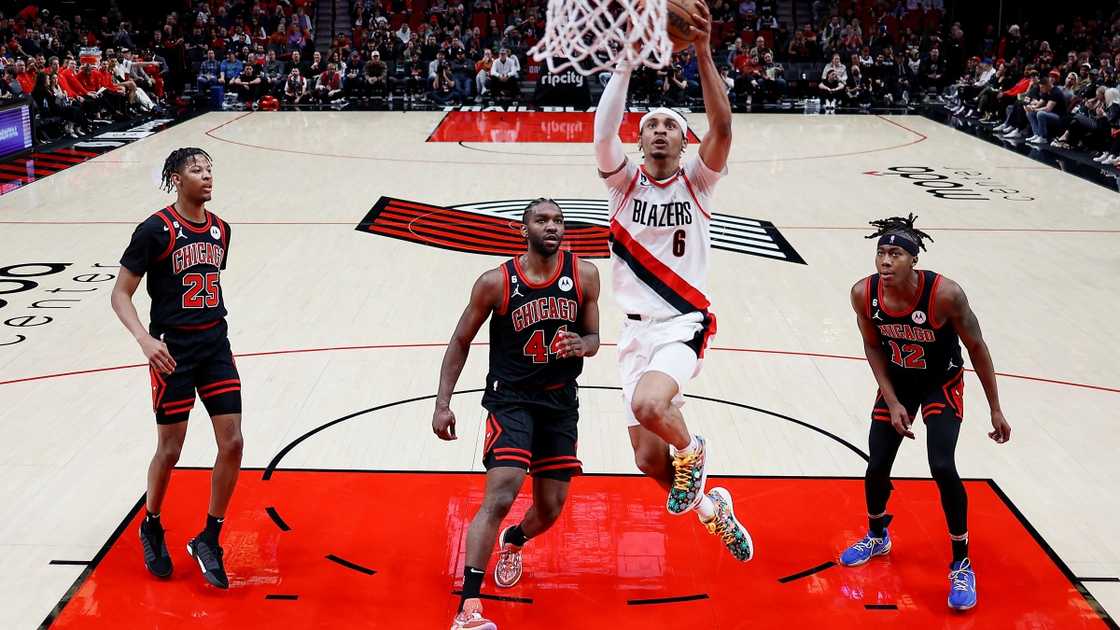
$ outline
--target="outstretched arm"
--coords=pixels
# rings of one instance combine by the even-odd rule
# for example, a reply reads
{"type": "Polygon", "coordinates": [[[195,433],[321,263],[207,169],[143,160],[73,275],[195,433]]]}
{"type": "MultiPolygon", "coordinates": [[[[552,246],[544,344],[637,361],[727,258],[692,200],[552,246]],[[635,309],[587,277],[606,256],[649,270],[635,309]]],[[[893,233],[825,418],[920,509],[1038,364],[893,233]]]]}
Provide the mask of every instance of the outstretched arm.
{"type": "Polygon", "coordinates": [[[968,353],[974,369],[982,384],[990,408],[993,431],[989,433],[989,437],[998,443],[1004,443],[1011,438],[1011,429],[1003,414],[1000,404],[994,368],[988,347],[982,336],[978,321],[969,304],[963,289],[955,282],[942,278],[943,285],[937,293],[935,305],[936,312],[945,316],[946,320],[952,323],[968,353]]]}
{"type": "Polygon", "coordinates": [[[693,22],[699,32],[694,42],[696,49],[704,103],[708,118],[709,128],[699,147],[699,156],[708,168],[716,172],[722,172],[726,165],[732,139],[731,122],[731,108],[726,89],[712,56],[711,45],[711,16],[706,3],[701,1],[696,3],[700,13],[692,16],[693,22]]]}
{"type": "Polygon", "coordinates": [[[616,68],[602,94],[595,114],[594,129],[594,142],[597,165],[601,177],[606,178],[622,169],[626,161],[625,151],[618,133],[623,118],[630,75],[632,68],[625,62],[621,62],[616,68]]]}

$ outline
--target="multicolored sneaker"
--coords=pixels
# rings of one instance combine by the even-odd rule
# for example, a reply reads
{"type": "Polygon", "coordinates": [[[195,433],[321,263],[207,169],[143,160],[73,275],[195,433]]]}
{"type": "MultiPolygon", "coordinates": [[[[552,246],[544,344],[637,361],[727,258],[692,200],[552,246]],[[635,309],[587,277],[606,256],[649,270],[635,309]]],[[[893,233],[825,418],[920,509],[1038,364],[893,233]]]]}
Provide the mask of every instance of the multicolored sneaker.
{"type": "Polygon", "coordinates": [[[494,570],[494,580],[496,585],[501,588],[511,588],[521,579],[523,571],[521,547],[505,542],[506,535],[513,526],[504,529],[499,536],[499,555],[494,570]]]}
{"type": "Polygon", "coordinates": [[[449,630],[497,630],[497,625],[483,616],[481,600],[477,598],[472,598],[464,601],[463,607],[462,611],[457,614],[449,630]]]}
{"type": "Polygon", "coordinates": [[[697,434],[694,438],[698,446],[694,451],[686,452],[678,451],[673,457],[672,462],[674,469],[674,479],[667,501],[667,509],[670,514],[679,515],[686,513],[694,509],[702,499],[706,482],[706,463],[705,440],[697,434]]]}
{"type": "Polygon", "coordinates": [[[748,531],[739,521],[734,514],[731,495],[725,488],[712,488],[708,495],[716,507],[716,515],[712,520],[704,524],[710,533],[719,536],[723,543],[736,559],[743,562],[750,561],[753,557],[753,543],[748,531]]]}
{"type": "Polygon", "coordinates": [[[972,608],[977,604],[976,577],[968,558],[958,562],[952,563],[949,577],[951,588],[948,598],[948,606],[956,610],[967,610],[972,608]]]}
{"type": "Polygon", "coordinates": [[[867,562],[873,557],[889,553],[892,544],[888,533],[885,528],[882,538],[875,537],[869,532],[859,541],[844,550],[839,559],[841,565],[851,567],[862,565],[867,562]]]}

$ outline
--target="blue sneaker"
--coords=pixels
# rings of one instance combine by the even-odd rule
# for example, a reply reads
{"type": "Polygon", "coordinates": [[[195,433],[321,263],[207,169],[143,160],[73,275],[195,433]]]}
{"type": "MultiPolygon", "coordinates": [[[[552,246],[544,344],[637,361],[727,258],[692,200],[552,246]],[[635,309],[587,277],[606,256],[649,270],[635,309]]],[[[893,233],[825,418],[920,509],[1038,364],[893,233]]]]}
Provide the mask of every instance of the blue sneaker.
{"type": "Polygon", "coordinates": [[[952,563],[949,577],[951,588],[948,600],[948,607],[957,610],[967,610],[972,608],[977,604],[976,577],[968,558],[958,562],[952,563]]]}
{"type": "Polygon", "coordinates": [[[861,540],[847,548],[840,556],[840,564],[850,567],[859,566],[869,561],[872,557],[887,554],[891,549],[891,540],[888,533],[885,529],[882,538],[876,538],[870,532],[861,540]]]}

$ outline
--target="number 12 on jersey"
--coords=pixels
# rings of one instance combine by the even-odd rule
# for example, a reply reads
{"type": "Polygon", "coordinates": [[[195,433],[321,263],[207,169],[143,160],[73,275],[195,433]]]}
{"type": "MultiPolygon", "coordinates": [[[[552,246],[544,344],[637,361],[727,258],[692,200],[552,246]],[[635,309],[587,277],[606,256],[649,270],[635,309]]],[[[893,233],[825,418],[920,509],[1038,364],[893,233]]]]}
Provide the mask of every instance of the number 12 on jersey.
{"type": "Polygon", "coordinates": [[[560,351],[560,343],[563,338],[562,333],[567,332],[567,326],[561,326],[556,332],[552,340],[546,347],[544,330],[539,329],[535,329],[523,348],[523,354],[532,358],[533,362],[539,364],[548,363],[550,355],[557,355],[560,351]]]}

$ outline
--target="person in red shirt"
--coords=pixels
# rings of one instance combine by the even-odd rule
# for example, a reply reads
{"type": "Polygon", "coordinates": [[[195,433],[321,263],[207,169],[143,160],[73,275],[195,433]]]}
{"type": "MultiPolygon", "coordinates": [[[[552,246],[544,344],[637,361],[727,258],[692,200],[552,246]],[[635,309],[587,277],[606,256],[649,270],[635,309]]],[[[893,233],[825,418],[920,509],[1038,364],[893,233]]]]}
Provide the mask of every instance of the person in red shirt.
{"type": "Polygon", "coordinates": [[[341,96],[341,75],[337,70],[335,63],[329,63],[327,69],[319,75],[315,89],[317,95],[322,102],[329,102],[341,96]]]}

